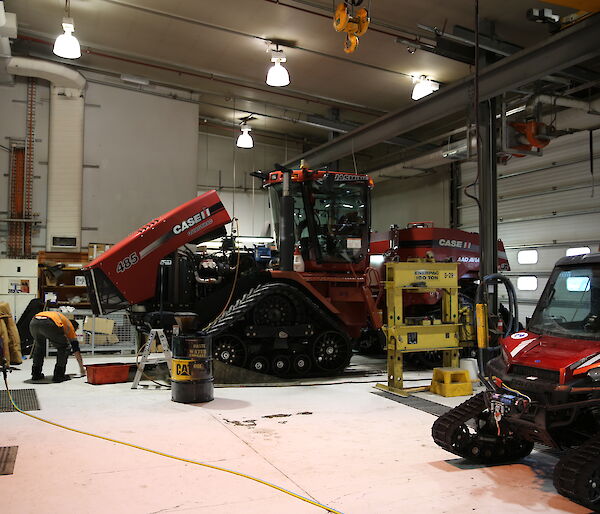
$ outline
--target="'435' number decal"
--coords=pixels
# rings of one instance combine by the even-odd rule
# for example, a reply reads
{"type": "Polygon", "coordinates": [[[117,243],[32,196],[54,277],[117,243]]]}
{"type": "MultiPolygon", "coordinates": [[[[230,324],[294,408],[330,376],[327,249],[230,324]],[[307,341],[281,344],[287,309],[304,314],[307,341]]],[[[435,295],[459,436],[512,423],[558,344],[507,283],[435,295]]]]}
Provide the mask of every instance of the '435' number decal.
{"type": "Polygon", "coordinates": [[[136,252],[133,252],[127,257],[120,261],[119,262],[116,269],[117,273],[123,272],[127,270],[134,265],[139,262],[139,258],[136,252]]]}

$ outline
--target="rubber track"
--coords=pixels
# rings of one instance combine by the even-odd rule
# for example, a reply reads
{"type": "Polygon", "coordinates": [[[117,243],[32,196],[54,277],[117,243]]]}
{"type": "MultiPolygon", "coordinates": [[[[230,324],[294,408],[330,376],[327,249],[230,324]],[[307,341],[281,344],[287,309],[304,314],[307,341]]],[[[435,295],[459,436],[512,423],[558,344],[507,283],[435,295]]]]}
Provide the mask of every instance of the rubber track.
{"type": "Polygon", "coordinates": [[[554,474],[554,484],[558,492],[562,495],[580,504],[592,509],[596,512],[600,512],[600,503],[591,504],[579,496],[577,488],[581,479],[581,470],[588,465],[599,465],[600,461],[600,434],[597,434],[579,447],[570,451],[560,460],[555,469],[554,474]]]}
{"type": "Polygon", "coordinates": [[[441,447],[447,451],[461,457],[467,458],[471,457],[465,452],[459,452],[453,445],[453,437],[457,429],[468,420],[476,416],[486,408],[486,404],[484,398],[484,393],[479,393],[448,412],[440,416],[434,423],[432,427],[432,436],[435,442],[441,447]]]}
{"type": "Polygon", "coordinates": [[[459,428],[469,420],[476,417],[487,408],[485,397],[486,392],[482,392],[438,418],[432,428],[432,435],[435,442],[441,447],[449,452],[474,462],[488,464],[497,464],[520,460],[530,453],[533,448],[533,442],[521,439],[514,435],[499,438],[493,435],[491,442],[489,435],[481,438],[477,435],[471,435],[469,440],[465,440],[461,448],[453,447],[453,438],[459,428]]]}
{"type": "MultiPolygon", "coordinates": [[[[288,297],[292,297],[297,301],[302,303],[315,313],[310,316],[310,319],[318,321],[313,325],[325,325],[328,330],[335,330],[346,336],[346,331],[338,321],[327,313],[317,304],[295,287],[284,283],[272,282],[257,286],[246,293],[234,303],[221,315],[211,324],[204,329],[205,333],[215,338],[225,332],[234,328],[239,323],[246,321],[246,315],[257,305],[259,301],[269,295],[276,294],[281,294],[288,297]]],[[[348,365],[352,353],[349,345],[349,351],[348,358],[344,368],[348,365]]]]}

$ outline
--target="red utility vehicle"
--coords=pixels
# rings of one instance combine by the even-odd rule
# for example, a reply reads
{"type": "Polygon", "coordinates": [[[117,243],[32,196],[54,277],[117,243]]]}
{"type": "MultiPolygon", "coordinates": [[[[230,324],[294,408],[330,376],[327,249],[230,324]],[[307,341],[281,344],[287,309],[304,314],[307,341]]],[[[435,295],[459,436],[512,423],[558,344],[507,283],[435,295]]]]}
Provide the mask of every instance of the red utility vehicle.
{"type": "Polygon", "coordinates": [[[556,265],[526,329],[500,340],[501,354],[489,362],[486,369],[487,389],[439,418],[433,425],[432,434],[436,443],[448,451],[472,461],[491,464],[517,460],[529,454],[535,443],[567,450],[555,468],[554,483],[558,491],[572,500],[600,512],[600,253],[580,256],[562,258],[556,265]]]}

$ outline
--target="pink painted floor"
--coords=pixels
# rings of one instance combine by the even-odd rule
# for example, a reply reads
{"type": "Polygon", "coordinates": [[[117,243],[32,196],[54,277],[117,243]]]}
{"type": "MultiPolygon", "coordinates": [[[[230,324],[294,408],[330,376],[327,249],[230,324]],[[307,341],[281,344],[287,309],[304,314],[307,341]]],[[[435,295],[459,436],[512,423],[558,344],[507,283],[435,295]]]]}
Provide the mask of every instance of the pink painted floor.
{"type": "MultiPolygon", "coordinates": [[[[251,474],[326,504],[346,514],[499,512],[497,513],[556,512],[583,513],[587,511],[558,495],[552,485],[552,470],[557,458],[546,452],[535,452],[520,464],[487,468],[467,465],[434,445],[429,432],[435,417],[373,394],[373,383],[352,383],[306,387],[217,388],[214,402],[197,405],[183,405],[170,401],[170,391],[153,389],[131,390],[131,384],[92,386],[80,378],[61,384],[28,384],[30,360],[9,376],[10,388],[36,388],[42,410],[32,413],[78,429],[251,474]]],[[[0,413],[0,446],[19,445],[14,475],[0,476],[0,513],[152,513],[269,514],[316,513],[325,511],[248,480],[217,471],[179,462],[50,426],[17,413],[0,413]]],[[[111,361],[111,357],[86,358],[87,363],[111,361]]],[[[68,373],[76,373],[76,362],[69,360],[68,373]]],[[[450,406],[463,399],[439,399],[450,406]]],[[[51,357],[45,366],[47,374],[55,362],[51,357]]]]}

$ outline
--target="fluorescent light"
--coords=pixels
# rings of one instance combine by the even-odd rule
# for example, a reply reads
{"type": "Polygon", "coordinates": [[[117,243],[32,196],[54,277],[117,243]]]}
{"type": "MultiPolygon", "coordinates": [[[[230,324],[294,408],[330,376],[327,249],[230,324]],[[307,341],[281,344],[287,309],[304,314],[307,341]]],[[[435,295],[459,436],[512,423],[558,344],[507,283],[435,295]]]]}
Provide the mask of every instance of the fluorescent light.
{"type": "Polygon", "coordinates": [[[439,89],[439,83],[433,81],[429,78],[424,75],[418,76],[420,77],[413,76],[413,80],[414,86],[412,94],[412,100],[418,100],[430,94],[439,89]]]}
{"type": "Polygon", "coordinates": [[[249,133],[251,131],[251,127],[247,127],[245,123],[242,123],[241,128],[242,133],[238,137],[236,145],[240,148],[253,148],[253,140],[249,133]]]}
{"type": "Polygon", "coordinates": [[[286,68],[282,66],[281,62],[286,62],[286,56],[282,50],[273,50],[271,53],[271,61],[273,64],[268,71],[266,79],[266,84],[275,87],[280,87],[287,86],[290,82],[289,74],[286,68]]]}
{"type": "Polygon", "coordinates": [[[129,74],[122,74],[121,73],[120,78],[123,82],[126,82],[144,86],[148,86],[150,82],[148,78],[143,77],[129,74]]]}
{"type": "Polygon", "coordinates": [[[70,59],[76,59],[81,57],[80,45],[76,37],[71,34],[74,32],[74,26],[73,19],[67,17],[63,19],[62,27],[64,31],[64,34],[57,36],[53,49],[53,53],[60,57],[70,59]]]}

